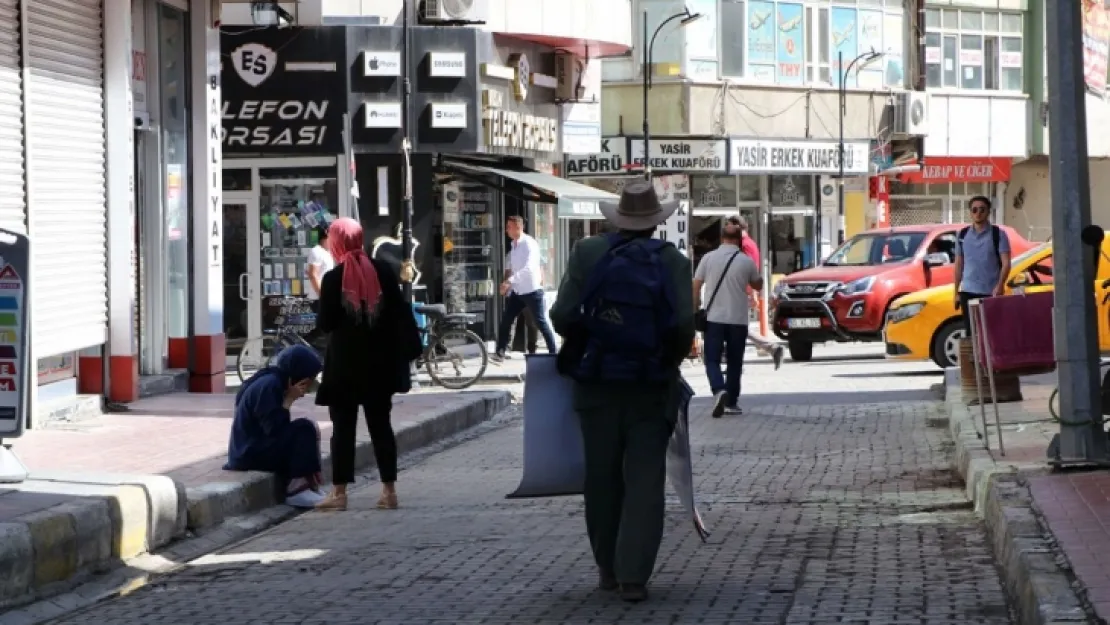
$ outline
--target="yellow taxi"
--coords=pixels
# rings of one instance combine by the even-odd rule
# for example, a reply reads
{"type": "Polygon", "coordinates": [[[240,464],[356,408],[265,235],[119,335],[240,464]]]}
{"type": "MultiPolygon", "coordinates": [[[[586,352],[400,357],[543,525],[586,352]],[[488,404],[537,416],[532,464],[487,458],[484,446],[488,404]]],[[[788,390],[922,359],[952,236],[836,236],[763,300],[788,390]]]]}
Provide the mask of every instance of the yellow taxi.
{"type": "MultiPolygon", "coordinates": [[[[953,285],[949,284],[915,292],[899,298],[892,304],[886,318],[883,334],[887,359],[921,360],[932,359],[939,367],[949,367],[958,365],[958,342],[965,334],[961,313],[954,306],[953,285]]],[[[1007,282],[1006,293],[1051,291],[1053,287],[1052,248],[1050,243],[1044,243],[1025,252],[1012,259],[1010,276],[1007,282]]],[[[1110,351],[1110,289],[1103,288],[1102,283],[1110,278],[1110,236],[1103,240],[1094,291],[1098,296],[1098,321],[1101,352],[1110,351]]]]}

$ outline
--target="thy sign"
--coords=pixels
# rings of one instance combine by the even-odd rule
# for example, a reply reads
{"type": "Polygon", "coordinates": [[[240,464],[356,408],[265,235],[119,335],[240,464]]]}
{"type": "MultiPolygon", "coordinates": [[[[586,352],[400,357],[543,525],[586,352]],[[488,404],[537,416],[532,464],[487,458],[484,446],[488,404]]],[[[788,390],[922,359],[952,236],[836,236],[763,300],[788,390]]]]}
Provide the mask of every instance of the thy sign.
{"type": "Polygon", "coordinates": [[[257,87],[265,81],[273,72],[277,63],[276,52],[264,45],[256,43],[249,43],[241,46],[232,52],[231,57],[235,70],[242,80],[252,87],[257,87]]]}

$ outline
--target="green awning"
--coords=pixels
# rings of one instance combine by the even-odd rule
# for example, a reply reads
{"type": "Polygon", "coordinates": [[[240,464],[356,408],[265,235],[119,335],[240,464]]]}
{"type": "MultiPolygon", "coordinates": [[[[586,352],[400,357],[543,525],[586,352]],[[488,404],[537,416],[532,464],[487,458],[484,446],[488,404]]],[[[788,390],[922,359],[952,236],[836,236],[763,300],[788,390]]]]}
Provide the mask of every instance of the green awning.
{"type": "Polygon", "coordinates": [[[620,200],[617,195],[582,184],[536,171],[495,168],[468,163],[456,163],[448,166],[482,174],[493,175],[517,181],[526,187],[537,196],[534,201],[556,204],[558,217],[603,218],[599,206],[602,201],[614,203],[620,200]]]}

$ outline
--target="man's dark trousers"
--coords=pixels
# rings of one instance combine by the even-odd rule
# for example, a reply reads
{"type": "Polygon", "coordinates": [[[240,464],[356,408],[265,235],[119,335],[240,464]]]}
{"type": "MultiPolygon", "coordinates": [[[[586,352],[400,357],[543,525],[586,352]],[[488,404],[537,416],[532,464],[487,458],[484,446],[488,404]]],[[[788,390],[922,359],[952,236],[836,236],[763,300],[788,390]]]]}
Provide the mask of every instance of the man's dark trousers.
{"type": "Polygon", "coordinates": [[[585,509],[588,534],[596,564],[624,584],[646,584],[653,572],[664,529],[666,466],[666,451],[676,423],[678,394],[676,386],[668,391],[655,388],[605,390],[596,387],[587,393],[576,392],[575,406],[582,424],[586,466],[585,509]]]}
{"type": "Polygon", "coordinates": [[[703,346],[705,367],[712,394],[715,394],[723,390],[728,394],[730,404],[737,404],[741,390],[741,378],[749,327],[745,324],[727,324],[708,322],[703,337],[703,346]],[[723,354],[727,360],[727,369],[723,375],[721,366],[723,354]]]}
{"type": "Polygon", "coordinates": [[[544,301],[544,292],[541,288],[531,293],[523,294],[510,293],[506,299],[505,309],[501,318],[496,351],[500,354],[508,350],[509,338],[513,323],[523,310],[528,309],[532,314],[543,336],[548,349],[550,353],[556,353],[554,334],[548,321],[544,301]]]}
{"type": "Polygon", "coordinates": [[[959,299],[966,335],[969,339],[971,336],[970,302],[990,297],[990,294],[977,294],[962,292],[959,293],[959,299]]]}

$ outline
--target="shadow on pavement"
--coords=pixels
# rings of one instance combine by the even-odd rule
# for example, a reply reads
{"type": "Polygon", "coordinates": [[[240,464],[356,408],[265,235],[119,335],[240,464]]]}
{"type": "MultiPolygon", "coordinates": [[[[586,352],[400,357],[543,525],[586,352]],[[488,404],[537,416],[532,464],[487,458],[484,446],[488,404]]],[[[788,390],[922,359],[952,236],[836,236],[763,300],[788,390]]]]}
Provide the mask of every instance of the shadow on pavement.
{"type": "MultiPolygon", "coordinates": [[[[826,405],[891,403],[911,401],[929,401],[939,399],[934,391],[927,389],[898,390],[825,392],[801,393],[784,392],[778,393],[753,393],[741,392],[741,406],[745,408],[758,405],[826,405]]],[[[711,398],[700,396],[693,400],[708,402],[711,398]]]]}
{"type": "Polygon", "coordinates": [[[835,378],[864,379],[890,377],[934,377],[941,378],[944,374],[944,370],[935,369],[933,370],[901,371],[892,371],[861,373],[847,373],[831,374],[835,378]]]}

